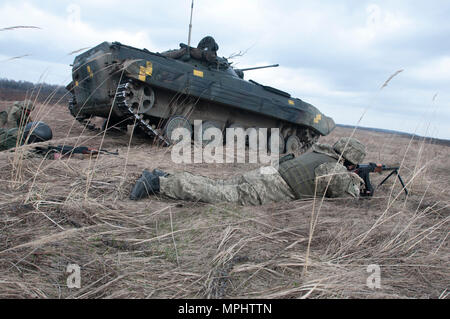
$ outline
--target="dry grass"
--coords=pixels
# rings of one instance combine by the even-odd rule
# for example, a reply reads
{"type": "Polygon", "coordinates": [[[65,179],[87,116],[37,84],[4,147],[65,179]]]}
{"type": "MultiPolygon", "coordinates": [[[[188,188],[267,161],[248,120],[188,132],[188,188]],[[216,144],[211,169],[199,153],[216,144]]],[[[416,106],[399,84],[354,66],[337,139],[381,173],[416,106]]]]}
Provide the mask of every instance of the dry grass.
{"type": "MultiPolygon", "coordinates": [[[[450,184],[449,148],[388,134],[360,131],[355,131],[355,137],[365,143],[369,151],[366,161],[402,164],[401,173],[410,190],[410,195],[406,199],[398,182],[392,179],[377,191],[372,199],[324,199],[312,234],[310,228],[314,201],[308,200],[265,205],[260,207],[244,207],[227,204],[214,205],[171,200],[155,197],[135,202],[128,199],[131,187],[143,169],[161,168],[170,172],[184,169],[194,173],[216,177],[226,177],[256,167],[250,164],[210,164],[180,165],[172,163],[168,149],[155,147],[142,138],[110,134],[105,136],[84,130],[68,113],[65,107],[43,105],[33,112],[36,117],[49,123],[54,131],[53,145],[86,145],[120,151],[120,156],[103,155],[98,158],[75,158],[53,161],[28,156],[29,145],[12,152],[0,152],[0,168],[3,172],[0,187],[0,298],[381,298],[448,298],[449,281],[448,270],[448,229],[449,213],[447,192],[450,184]],[[366,286],[367,268],[371,263],[381,266],[381,288],[372,290],[366,286]],[[66,284],[68,263],[81,266],[81,289],[69,289],[66,284]],[[311,235],[309,257],[305,257],[311,235]]],[[[333,143],[338,137],[352,134],[350,129],[337,128],[331,135],[320,140],[333,143]]],[[[383,176],[372,176],[374,183],[380,182],[383,176]]]]}

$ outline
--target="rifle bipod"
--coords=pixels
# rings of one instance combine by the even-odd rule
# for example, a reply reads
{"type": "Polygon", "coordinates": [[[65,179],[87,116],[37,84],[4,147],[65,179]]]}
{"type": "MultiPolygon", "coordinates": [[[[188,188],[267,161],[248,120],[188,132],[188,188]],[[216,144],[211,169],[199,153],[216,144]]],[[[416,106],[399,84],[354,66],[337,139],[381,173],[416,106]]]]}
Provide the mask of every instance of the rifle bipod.
{"type": "Polygon", "coordinates": [[[396,174],[404,190],[406,195],[408,195],[408,192],[406,186],[403,181],[397,169],[395,169],[386,177],[380,183],[377,187],[377,188],[387,181],[393,174],[396,174]]]}

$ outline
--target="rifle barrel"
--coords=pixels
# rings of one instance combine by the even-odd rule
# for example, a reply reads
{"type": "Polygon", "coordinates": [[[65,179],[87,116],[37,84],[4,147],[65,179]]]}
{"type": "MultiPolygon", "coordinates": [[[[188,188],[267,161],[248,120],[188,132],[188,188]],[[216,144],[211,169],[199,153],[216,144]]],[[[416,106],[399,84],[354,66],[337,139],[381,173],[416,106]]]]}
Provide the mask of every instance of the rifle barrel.
{"type": "Polygon", "coordinates": [[[383,170],[397,170],[400,168],[398,167],[382,167],[383,170]]]}

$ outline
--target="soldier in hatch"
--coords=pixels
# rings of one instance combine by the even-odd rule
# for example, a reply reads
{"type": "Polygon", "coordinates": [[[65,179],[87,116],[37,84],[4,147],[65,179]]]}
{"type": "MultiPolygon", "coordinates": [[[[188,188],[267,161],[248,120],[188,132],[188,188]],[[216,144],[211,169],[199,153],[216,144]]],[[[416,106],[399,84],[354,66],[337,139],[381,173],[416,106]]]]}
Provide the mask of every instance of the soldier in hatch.
{"type": "Polygon", "coordinates": [[[366,155],[365,146],[354,138],[341,138],[333,145],[315,143],[311,152],[288,160],[280,160],[279,171],[270,166],[248,172],[226,180],[216,179],[194,175],[187,172],[181,172],[170,174],[157,170],[150,172],[145,170],[135,185],[129,199],[136,200],[152,194],[161,194],[174,199],[197,201],[210,203],[231,202],[243,205],[259,205],[274,202],[308,198],[315,196],[340,197],[358,197],[360,193],[360,186],[365,182],[356,174],[346,168],[361,163],[366,155]]]}
{"type": "Polygon", "coordinates": [[[206,61],[210,63],[216,62],[218,58],[217,53],[219,47],[217,43],[212,36],[206,36],[198,43],[197,48],[190,47],[188,51],[188,46],[184,44],[180,44],[181,48],[179,49],[171,50],[160,53],[167,57],[178,59],[184,57],[188,59],[191,56],[199,60],[206,61]]]}

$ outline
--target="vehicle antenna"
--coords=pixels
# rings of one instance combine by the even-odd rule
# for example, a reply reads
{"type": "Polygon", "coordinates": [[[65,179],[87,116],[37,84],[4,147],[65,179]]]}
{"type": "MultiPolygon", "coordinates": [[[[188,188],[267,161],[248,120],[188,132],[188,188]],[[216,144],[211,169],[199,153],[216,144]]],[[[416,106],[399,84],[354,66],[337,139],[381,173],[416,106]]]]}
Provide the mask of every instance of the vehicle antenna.
{"type": "Polygon", "coordinates": [[[188,45],[187,50],[189,54],[190,46],[191,38],[192,24],[193,8],[194,4],[194,0],[192,0],[191,5],[191,10],[190,19],[189,28],[188,41],[188,45]]]}

